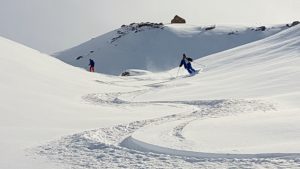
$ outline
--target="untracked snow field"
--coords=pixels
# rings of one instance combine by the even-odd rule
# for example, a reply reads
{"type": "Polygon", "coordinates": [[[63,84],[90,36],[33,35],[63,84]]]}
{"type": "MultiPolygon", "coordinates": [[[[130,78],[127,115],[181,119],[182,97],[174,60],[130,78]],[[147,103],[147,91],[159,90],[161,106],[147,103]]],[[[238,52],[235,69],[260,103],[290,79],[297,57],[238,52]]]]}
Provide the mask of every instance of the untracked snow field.
{"type": "Polygon", "coordinates": [[[166,72],[150,73],[143,71],[142,75],[125,77],[119,77],[87,72],[81,69],[70,66],[56,59],[5,39],[0,39],[0,102],[0,168],[10,169],[61,168],[83,169],[122,168],[267,168],[300,168],[300,58],[300,27],[296,26],[261,40],[196,60],[192,63],[199,73],[193,76],[188,76],[186,71],[181,68],[176,78],[178,68],[166,72]]]}

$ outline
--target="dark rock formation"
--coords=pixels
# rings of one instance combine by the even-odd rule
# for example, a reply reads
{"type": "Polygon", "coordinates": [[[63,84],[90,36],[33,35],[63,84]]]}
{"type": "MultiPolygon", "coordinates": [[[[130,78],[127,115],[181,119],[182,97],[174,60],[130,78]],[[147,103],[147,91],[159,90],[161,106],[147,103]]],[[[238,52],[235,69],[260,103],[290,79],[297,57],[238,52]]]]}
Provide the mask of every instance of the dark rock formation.
{"type": "Polygon", "coordinates": [[[203,29],[207,30],[211,30],[216,28],[216,26],[214,25],[212,26],[210,26],[203,29]]]}
{"type": "Polygon", "coordinates": [[[171,22],[172,24],[177,23],[186,23],[185,19],[182,18],[177,15],[171,20],[171,22]]]}
{"type": "Polygon", "coordinates": [[[147,22],[143,22],[141,23],[132,23],[128,25],[122,25],[120,29],[118,30],[117,31],[116,36],[112,38],[110,43],[112,43],[116,41],[126,35],[133,32],[133,33],[137,33],[142,31],[154,29],[163,29],[164,27],[163,23],[155,23],[147,22]]]}
{"type": "Polygon", "coordinates": [[[257,31],[265,31],[266,29],[266,27],[265,26],[262,26],[258,27],[254,30],[257,31]]]}
{"type": "Polygon", "coordinates": [[[297,25],[300,24],[300,22],[299,21],[295,21],[293,22],[289,25],[290,24],[285,25],[288,27],[292,27],[297,25]]]}

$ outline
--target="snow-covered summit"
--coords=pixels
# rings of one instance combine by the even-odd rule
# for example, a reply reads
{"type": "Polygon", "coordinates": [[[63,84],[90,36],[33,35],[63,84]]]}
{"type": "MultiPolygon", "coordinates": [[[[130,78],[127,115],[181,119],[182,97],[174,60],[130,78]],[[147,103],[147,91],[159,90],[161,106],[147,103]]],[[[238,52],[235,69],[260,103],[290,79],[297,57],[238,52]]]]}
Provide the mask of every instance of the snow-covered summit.
{"type": "Polygon", "coordinates": [[[96,63],[95,67],[97,72],[118,75],[128,69],[140,69],[154,72],[168,70],[177,66],[183,53],[195,59],[232,48],[270,36],[288,28],[287,26],[283,25],[271,27],[256,27],[218,26],[213,25],[209,26],[197,26],[181,24],[171,24],[167,25],[152,23],[133,23],[129,25],[123,25],[118,29],[90,40],[82,44],[67,50],[55,54],[53,55],[65,62],[78,67],[87,68],[89,58],[94,59],[96,63]]]}

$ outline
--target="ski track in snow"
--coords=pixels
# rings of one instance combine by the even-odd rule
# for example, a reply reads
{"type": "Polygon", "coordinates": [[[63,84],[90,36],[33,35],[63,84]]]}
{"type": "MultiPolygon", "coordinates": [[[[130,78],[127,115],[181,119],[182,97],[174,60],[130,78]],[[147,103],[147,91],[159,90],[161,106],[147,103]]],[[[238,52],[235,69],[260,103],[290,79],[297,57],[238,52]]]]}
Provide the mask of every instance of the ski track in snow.
{"type": "Polygon", "coordinates": [[[89,94],[82,97],[86,102],[97,105],[124,106],[145,106],[149,105],[164,106],[172,106],[183,110],[182,113],[174,114],[158,118],[151,119],[132,122],[128,124],[122,124],[107,128],[103,128],[87,131],[62,138],[30,150],[33,153],[51,160],[61,166],[66,168],[70,167],[75,169],[88,168],[94,169],[99,168],[166,168],[300,168],[300,154],[272,154],[248,156],[244,154],[231,156],[227,154],[215,154],[195,152],[203,157],[193,156],[193,152],[188,155],[181,155],[186,151],[174,150],[174,153],[160,152],[135,145],[135,140],[131,137],[134,132],[147,126],[155,126],[172,122],[180,121],[180,123],[170,131],[173,143],[188,143],[182,134],[183,129],[192,121],[210,118],[217,118],[227,116],[237,115],[243,113],[272,111],[276,110],[273,104],[258,100],[206,100],[184,101],[162,101],[134,102],[132,101],[137,95],[141,95],[158,87],[166,87],[167,85],[159,83],[148,84],[149,89],[143,89],[130,92],[119,93],[89,94]],[[131,101],[120,99],[123,96],[131,96],[131,101]],[[186,111],[188,106],[191,111],[186,111]]]}

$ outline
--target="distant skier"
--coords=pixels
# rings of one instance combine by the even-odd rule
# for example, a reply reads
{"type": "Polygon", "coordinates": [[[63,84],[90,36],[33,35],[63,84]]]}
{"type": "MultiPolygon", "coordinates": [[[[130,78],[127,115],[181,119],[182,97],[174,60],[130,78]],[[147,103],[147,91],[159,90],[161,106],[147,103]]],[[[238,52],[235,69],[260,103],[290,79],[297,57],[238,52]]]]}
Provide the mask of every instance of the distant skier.
{"type": "Polygon", "coordinates": [[[89,67],[90,71],[90,72],[94,72],[94,68],[95,64],[94,60],[90,59],[89,58],[89,63],[90,69],[89,67]]]}
{"type": "Polygon", "coordinates": [[[188,71],[190,75],[194,75],[192,74],[196,73],[196,70],[192,68],[191,61],[192,63],[193,59],[188,57],[184,54],[183,53],[183,57],[180,63],[179,67],[182,67],[180,66],[184,65],[184,68],[188,71]]]}

